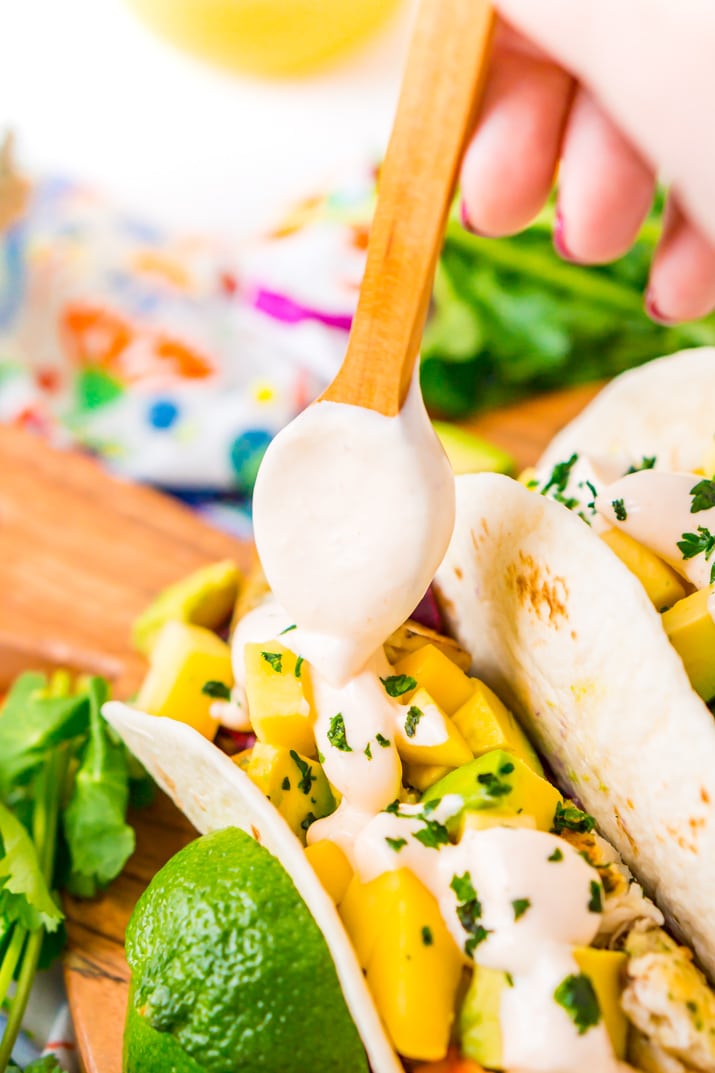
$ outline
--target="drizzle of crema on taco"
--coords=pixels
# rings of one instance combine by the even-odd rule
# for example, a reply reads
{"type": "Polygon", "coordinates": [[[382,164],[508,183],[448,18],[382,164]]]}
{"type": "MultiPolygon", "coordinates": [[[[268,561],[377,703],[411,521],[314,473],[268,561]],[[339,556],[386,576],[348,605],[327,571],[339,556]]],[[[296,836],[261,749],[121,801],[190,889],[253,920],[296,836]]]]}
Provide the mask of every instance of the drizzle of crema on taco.
{"type": "MultiPolygon", "coordinates": [[[[114,702],[105,706],[107,720],[201,832],[237,825],[260,841],[284,866],[327,941],[346,1002],[363,1041],[373,1073],[478,1073],[482,1070],[615,1073],[626,1070],[715,1070],[715,996],[687,949],[665,934],[661,911],[643,892],[617,852],[597,832],[595,818],[553,785],[519,723],[484,681],[465,672],[485,649],[481,634],[468,651],[453,640],[411,621],[393,634],[365,671],[341,690],[331,686],[300,656],[300,632],[259,585],[232,639],[232,680],[218,637],[171,622],[158,637],[141,699],[149,713],[114,702]],[[252,735],[232,757],[212,742],[216,719],[252,735]],[[212,704],[207,722],[206,695],[225,698],[212,704]],[[212,680],[202,688],[200,666],[212,680]]],[[[541,510],[555,510],[574,525],[582,522],[511,482],[505,482],[541,510]]],[[[536,599],[540,613],[558,613],[559,586],[536,599]]],[[[510,695],[519,699],[520,671],[510,695]]],[[[599,796],[610,800],[605,784],[598,783],[599,796]]]]}

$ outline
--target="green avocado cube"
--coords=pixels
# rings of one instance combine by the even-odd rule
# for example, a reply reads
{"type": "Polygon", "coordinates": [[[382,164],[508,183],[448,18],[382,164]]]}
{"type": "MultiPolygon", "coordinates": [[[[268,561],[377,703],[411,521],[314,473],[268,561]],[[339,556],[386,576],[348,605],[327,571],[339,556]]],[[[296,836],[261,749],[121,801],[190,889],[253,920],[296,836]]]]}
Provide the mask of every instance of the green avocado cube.
{"type": "Polygon", "coordinates": [[[132,628],[132,642],[135,649],[145,655],[149,655],[162,628],[168,621],[178,621],[217,630],[230,618],[236,601],[242,576],[237,566],[230,560],[223,560],[201,568],[164,589],[135,621],[132,628]]]}
{"type": "Polygon", "coordinates": [[[474,971],[460,1014],[458,1028],[461,1046],[461,1053],[487,1069],[502,1070],[502,1058],[503,1044],[500,1013],[502,993],[509,984],[509,977],[505,972],[475,964],[474,971]]]}

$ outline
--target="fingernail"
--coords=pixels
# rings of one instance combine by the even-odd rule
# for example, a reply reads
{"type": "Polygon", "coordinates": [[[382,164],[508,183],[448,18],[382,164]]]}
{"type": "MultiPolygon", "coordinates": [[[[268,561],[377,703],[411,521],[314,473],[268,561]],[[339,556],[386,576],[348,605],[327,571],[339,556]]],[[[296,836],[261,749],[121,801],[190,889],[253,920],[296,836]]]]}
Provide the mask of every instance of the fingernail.
{"type": "Polygon", "coordinates": [[[474,231],[469,218],[465,200],[462,198],[460,206],[460,217],[461,223],[465,230],[472,232],[474,231]]]}
{"type": "Polygon", "coordinates": [[[650,319],[659,324],[666,326],[671,326],[677,323],[677,318],[670,317],[662,312],[654,295],[653,291],[650,287],[645,294],[645,309],[647,314],[650,319]]]}
{"type": "Polygon", "coordinates": [[[556,208],[552,240],[554,247],[559,255],[565,260],[572,262],[576,262],[577,260],[569,249],[565,239],[565,232],[563,216],[559,207],[556,208]]]}

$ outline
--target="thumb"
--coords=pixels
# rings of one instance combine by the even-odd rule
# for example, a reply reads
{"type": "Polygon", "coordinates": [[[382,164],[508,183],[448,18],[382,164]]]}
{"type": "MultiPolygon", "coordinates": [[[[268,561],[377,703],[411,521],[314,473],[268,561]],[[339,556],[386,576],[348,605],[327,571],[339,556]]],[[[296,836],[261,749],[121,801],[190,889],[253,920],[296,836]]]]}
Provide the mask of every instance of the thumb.
{"type": "Polygon", "coordinates": [[[710,0],[690,0],[677,4],[670,0],[495,0],[497,9],[506,20],[586,85],[623,133],[677,193],[681,204],[691,219],[715,242],[715,140],[711,132],[710,105],[715,99],[715,4],[710,0]]]}

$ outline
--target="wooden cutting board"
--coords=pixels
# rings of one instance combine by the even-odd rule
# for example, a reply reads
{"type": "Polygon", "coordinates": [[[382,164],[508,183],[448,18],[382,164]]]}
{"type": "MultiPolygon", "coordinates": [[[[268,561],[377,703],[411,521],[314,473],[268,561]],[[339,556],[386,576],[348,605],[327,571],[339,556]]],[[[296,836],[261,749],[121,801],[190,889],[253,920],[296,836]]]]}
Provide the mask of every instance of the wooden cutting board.
{"type": "MultiPolygon", "coordinates": [[[[27,432],[0,426],[0,691],[23,669],[64,666],[104,675],[112,681],[113,695],[123,699],[135,690],[144,672],[144,662],[129,648],[130,624],[162,587],[206,563],[229,557],[245,569],[251,564],[252,548],[209,526],[181,504],[151,490],[109,476],[95,461],[78,453],[53,450],[27,432]]],[[[121,1073],[121,1044],[129,977],[123,950],[124,930],[137,898],[157,870],[196,833],[163,794],[152,806],[130,817],[137,832],[137,847],[124,872],[100,898],[90,901],[65,898],[69,943],[64,961],[65,977],[82,1060],[88,1073],[121,1073]]],[[[533,463],[553,435],[591,400],[597,388],[588,386],[546,396],[485,415],[464,425],[512,453],[521,467],[533,463]]]]}

